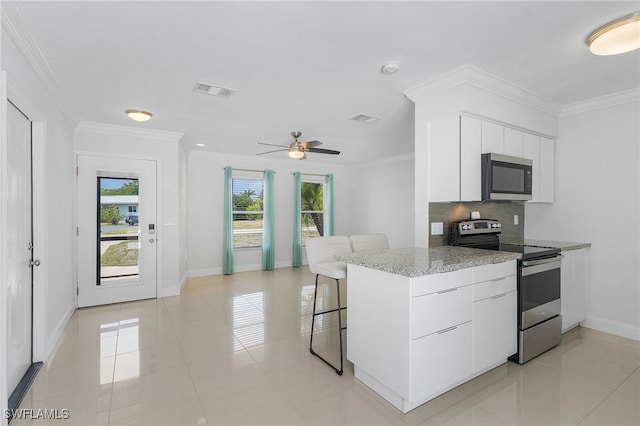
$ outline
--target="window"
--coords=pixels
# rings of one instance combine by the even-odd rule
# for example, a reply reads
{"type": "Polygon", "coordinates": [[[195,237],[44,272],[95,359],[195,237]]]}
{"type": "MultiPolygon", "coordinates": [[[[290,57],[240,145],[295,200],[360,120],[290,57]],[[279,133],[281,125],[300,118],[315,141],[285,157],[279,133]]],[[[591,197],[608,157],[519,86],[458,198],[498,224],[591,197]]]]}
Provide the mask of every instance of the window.
{"type": "Polygon", "coordinates": [[[301,239],[303,246],[307,239],[313,237],[324,236],[324,183],[308,181],[303,181],[301,184],[301,239]]]}
{"type": "Polygon", "coordinates": [[[263,191],[264,183],[263,179],[249,178],[234,178],[232,184],[233,241],[233,248],[262,247],[263,223],[263,191]]]}

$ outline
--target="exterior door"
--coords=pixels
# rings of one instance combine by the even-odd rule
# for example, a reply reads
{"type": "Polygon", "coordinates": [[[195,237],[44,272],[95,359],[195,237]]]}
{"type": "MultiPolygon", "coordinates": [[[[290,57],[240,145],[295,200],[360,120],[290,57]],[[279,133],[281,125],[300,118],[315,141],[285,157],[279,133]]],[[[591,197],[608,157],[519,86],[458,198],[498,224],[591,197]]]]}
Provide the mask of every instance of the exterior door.
{"type": "Polygon", "coordinates": [[[8,140],[7,157],[8,165],[7,169],[8,185],[7,232],[8,248],[7,268],[8,280],[8,306],[7,371],[9,393],[13,392],[32,363],[32,275],[32,229],[31,144],[31,123],[12,103],[7,104],[8,140]]]}
{"type": "Polygon", "coordinates": [[[78,197],[78,307],[84,307],[151,298],[156,298],[156,250],[158,236],[156,222],[156,161],[150,160],[79,155],[77,159],[78,171],[77,185],[78,197]]]}

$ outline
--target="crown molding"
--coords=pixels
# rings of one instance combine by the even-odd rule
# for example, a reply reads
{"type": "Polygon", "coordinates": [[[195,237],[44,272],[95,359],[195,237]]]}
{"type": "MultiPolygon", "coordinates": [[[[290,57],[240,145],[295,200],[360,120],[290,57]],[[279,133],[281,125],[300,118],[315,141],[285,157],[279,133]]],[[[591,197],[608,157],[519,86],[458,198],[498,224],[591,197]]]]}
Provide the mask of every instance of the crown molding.
{"type": "Polygon", "coordinates": [[[42,82],[46,90],[72,127],[76,127],[77,119],[67,101],[63,90],[61,90],[59,81],[55,75],[50,65],[46,59],[29,28],[26,24],[18,2],[3,2],[1,10],[1,20],[2,26],[31,67],[36,75],[42,82]]]}
{"type": "Polygon", "coordinates": [[[629,103],[640,102],[640,87],[599,97],[588,100],[565,105],[562,109],[560,117],[564,117],[596,110],[603,109],[618,105],[629,103]]]}
{"type": "Polygon", "coordinates": [[[422,100],[441,92],[464,84],[468,84],[512,101],[535,109],[548,114],[559,116],[562,106],[554,101],[544,98],[533,92],[471,65],[466,64],[461,66],[418,85],[403,92],[406,97],[415,102],[422,100]]]}
{"type": "Polygon", "coordinates": [[[179,143],[183,136],[183,133],[165,131],[149,129],[142,129],[125,126],[101,123],[89,122],[84,121],[78,124],[75,131],[82,131],[105,134],[141,137],[146,138],[165,140],[165,141],[179,143]]]}

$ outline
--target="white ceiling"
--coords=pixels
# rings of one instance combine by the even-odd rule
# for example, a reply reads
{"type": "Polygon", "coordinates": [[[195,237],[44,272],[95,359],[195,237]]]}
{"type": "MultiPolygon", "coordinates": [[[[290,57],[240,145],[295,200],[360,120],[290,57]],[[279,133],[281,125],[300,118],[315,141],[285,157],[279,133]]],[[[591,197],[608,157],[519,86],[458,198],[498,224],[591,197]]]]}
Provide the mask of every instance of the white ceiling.
{"type": "MultiPolygon", "coordinates": [[[[3,1],[4,22],[11,22],[23,38],[35,41],[35,60],[50,68],[51,89],[75,124],[86,121],[184,133],[184,144],[200,150],[251,155],[270,149],[256,143],[289,144],[291,130],[303,131],[301,140],[316,139],[325,142],[321,147],[343,151],[338,157],[309,153],[308,160],[347,164],[413,153],[413,104],[402,94],[405,90],[467,63],[536,93],[560,106],[640,87],[640,51],[609,57],[591,55],[583,41],[597,26],[639,9],[637,1],[542,1],[340,2],[215,2],[211,1],[11,2],[3,1]],[[238,90],[229,99],[192,92],[197,80],[238,90]],[[152,111],[154,118],[147,123],[133,123],[123,113],[128,107],[152,111]],[[379,68],[389,60],[398,60],[402,70],[392,75],[383,75],[379,68]],[[377,123],[364,124],[349,119],[360,112],[382,117],[377,123]],[[205,148],[196,148],[195,143],[205,143],[205,148]]],[[[266,156],[284,157],[287,153],[273,153],[266,156]]]]}

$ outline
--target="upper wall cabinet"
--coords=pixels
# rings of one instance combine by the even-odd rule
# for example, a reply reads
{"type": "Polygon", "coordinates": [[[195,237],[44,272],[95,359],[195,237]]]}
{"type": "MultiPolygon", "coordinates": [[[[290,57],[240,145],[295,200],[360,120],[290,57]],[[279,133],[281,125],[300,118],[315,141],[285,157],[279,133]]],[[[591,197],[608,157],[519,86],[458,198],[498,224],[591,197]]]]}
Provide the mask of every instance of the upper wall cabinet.
{"type": "Polygon", "coordinates": [[[481,154],[490,152],[531,159],[533,163],[533,175],[532,202],[553,202],[554,172],[554,141],[540,136],[507,126],[464,115],[460,115],[440,119],[430,123],[429,136],[429,202],[466,201],[481,201],[481,154]]]}

